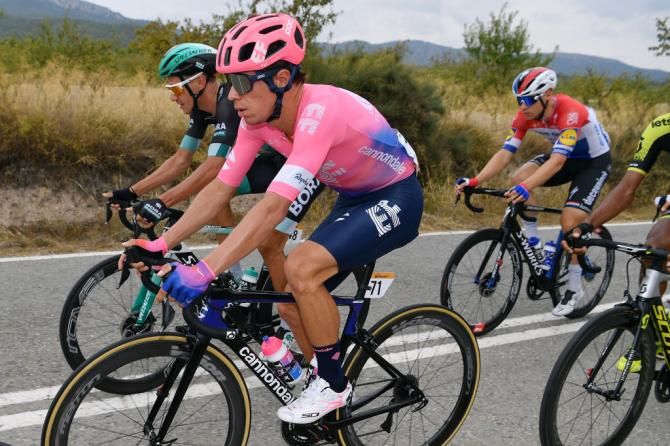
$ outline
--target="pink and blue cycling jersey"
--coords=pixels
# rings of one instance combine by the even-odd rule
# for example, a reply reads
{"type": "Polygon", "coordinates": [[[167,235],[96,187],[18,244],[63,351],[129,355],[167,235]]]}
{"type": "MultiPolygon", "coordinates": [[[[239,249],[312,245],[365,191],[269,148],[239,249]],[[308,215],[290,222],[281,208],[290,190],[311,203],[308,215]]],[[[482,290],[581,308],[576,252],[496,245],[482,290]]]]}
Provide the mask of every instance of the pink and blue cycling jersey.
{"type": "Polygon", "coordinates": [[[263,144],[268,144],[288,158],[285,163],[267,190],[293,201],[314,177],[343,195],[358,196],[385,188],[414,174],[417,163],[414,151],[400,133],[389,125],[386,120],[370,102],[351,92],[334,86],[305,84],[297,113],[298,117],[292,141],[281,131],[267,124],[249,125],[242,119],[235,144],[218,176],[219,180],[233,187],[238,187],[263,144]]]}

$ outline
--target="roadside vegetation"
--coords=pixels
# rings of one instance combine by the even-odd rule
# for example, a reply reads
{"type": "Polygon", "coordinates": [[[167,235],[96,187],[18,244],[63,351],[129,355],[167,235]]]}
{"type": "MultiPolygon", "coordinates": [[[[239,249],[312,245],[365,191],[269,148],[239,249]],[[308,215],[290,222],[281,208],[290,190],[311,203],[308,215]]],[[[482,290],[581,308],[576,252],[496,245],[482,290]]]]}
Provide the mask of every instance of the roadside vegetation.
{"type": "MultiPolygon", "coordinates": [[[[102,204],[100,191],[126,186],[155,167],[175,150],[189,121],[170,100],[154,70],[165,49],[182,41],[200,41],[216,46],[222,31],[247,13],[286,9],[304,20],[308,36],[314,36],[337,19],[330,0],[293,1],[255,1],[205,23],[155,21],[142,28],[128,47],[118,47],[111,41],[91,39],[80,34],[74,24],[66,21],[56,29],[45,23],[38,35],[0,41],[0,188],[13,193],[36,186],[48,188],[58,206],[50,217],[14,218],[11,210],[0,221],[0,247],[4,255],[26,251],[47,252],[108,246],[114,250],[126,235],[120,227],[101,227],[102,204]],[[79,192],[80,202],[67,203],[62,200],[64,190],[79,192]],[[83,206],[98,210],[88,215],[69,211],[83,206]]],[[[461,61],[439,61],[427,69],[402,64],[403,46],[369,55],[359,51],[321,55],[312,42],[304,67],[309,82],[334,84],[356,92],[372,101],[415,147],[422,163],[421,177],[426,193],[425,231],[473,227],[473,216],[463,207],[453,208],[453,184],[457,176],[473,175],[502,144],[517,106],[508,89],[515,74],[526,66],[551,65],[551,58],[534,50],[524,22],[503,6],[499,12],[465,27],[464,39],[469,58],[461,61]]],[[[619,180],[643,130],[651,118],[670,109],[670,82],[655,84],[642,78],[622,77],[613,79],[591,72],[581,76],[560,77],[558,89],[595,108],[612,141],[614,164],[610,187],[619,180]]],[[[651,216],[651,197],[670,190],[670,172],[655,168],[652,181],[645,182],[630,216],[651,216]]],[[[530,136],[516,157],[517,167],[534,154],[548,150],[546,141],[530,136]]],[[[492,201],[485,204],[490,210],[475,225],[497,225],[503,205],[492,201]]],[[[542,202],[560,206],[567,191],[562,187],[540,192],[542,202]]],[[[326,211],[330,194],[310,214],[306,227],[312,227],[326,211]]],[[[667,40],[663,40],[666,21],[659,19],[659,47],[649,48],[667,57],[667,40]]],[[[508,186],[503,175],[492,186],[508,186]]],[[[26,199],[20,206],[39,206],[26,199]]],[[[195,160],[202,160],[205,150],[195,160]]]]}

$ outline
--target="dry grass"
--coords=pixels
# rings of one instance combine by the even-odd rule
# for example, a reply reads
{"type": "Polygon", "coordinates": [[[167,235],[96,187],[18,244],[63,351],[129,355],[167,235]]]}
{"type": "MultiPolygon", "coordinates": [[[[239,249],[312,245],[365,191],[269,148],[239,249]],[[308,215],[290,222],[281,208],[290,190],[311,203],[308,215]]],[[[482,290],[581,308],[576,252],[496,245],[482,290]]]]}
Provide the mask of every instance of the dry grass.
{"type": "MultiPolygon", "coordinates": [[[[164,90],[143,77],[119,78],[117,74],[99,73],[95,75],[48,66],[41,71],[17,74],[0,73],[4,83],[0,95],[0,188],[13,192],[36,186],[54,195],[40,200],[29,199],[12,205],[16,216],[18,208],[34,206],[46,211],[46,217],[15,218],[0,228],[0,249],[4,255],[48,253],[100,249],[118,249],[118,243],[127,238],[127,231],[117,225],[105,226],[101,223],[102,206],[97,198],[103,189],[125,186],[140,177],[174,152],[189,121],[171,101],[164,90]],[[63,218],[75,210],[79,211],[74,219],[63,218]]],[[[482,202],[488,211],[474,216],[461,203],[454,209],[452,184],[457,176],[474,174],[500,146],[507,132],[515,106],[507,95],[474,97],[468,87],[439,80],[446,112],[439,125],[439,143],[430,149],[423,162],[430,181],[425,188],[425,213],[421,231],[459,229],[498,225],[504,205],[500,200],[487,199],[482,202]]],[[[619,179],[643,129],[651,118],[667,110],[667,104],[651,106],[638,100],[632,94],[616,93],[593,103],[612,140],[615,168],[610,187],[619,179]]],[[[514,169],[535,154],[548,151],[548,144],[539,138],[530,137],[515,158],[515,163],[488,186],[508,186],[506,180],[514,169]]],[[[335,198],[333,192],[327,192],[313,207],[303,225],[309,233],[326,214],[335,198]]],[[[670,190],[670,176],[656,168],[653,182],[647,181],[638,196],[647,197],[670,190]]],[[[547,189],[538,195],[543,205],[561,206],[567,191],[564,187],[547,189]]],[[[646,200],[622,217],[646,220],[653,214],[646,200]]],[[[542,224],[556,224],[555,218],[543,218],[542,224]]],[[[195,242],[211,240],[202,237],[195,242]]]]}

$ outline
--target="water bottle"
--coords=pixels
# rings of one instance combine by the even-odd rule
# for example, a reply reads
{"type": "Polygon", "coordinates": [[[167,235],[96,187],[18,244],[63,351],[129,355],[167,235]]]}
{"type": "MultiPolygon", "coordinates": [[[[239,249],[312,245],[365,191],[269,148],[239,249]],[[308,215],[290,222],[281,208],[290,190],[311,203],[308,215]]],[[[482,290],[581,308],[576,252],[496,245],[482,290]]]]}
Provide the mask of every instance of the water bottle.
{"type": "Polygon", "coordinates": [[[556,244],[552,241],[548,241],[544,246],[544,253],[543,270],[549,271],[552,267],[556,251],[556,244]]]}
{"type": "Polygon", "coordinates": [[[266,361],[277,371],[279,376],[284,378],[287,383],[292,383],[302,378],[303,370],[299,362],[293,356],[291,352],[280,339],[274,336],[269,337],[265,336],[262,343],[261,348],[262,353],[266,361]]]}
{"type": "Polygon", "coordinates": [[[536,237],[529,237],[528,240],[529,245],[534,251],[539,260],[542,261],[543,254],[542,249],[542,241],[540,238],[536,237]]]}
{"type": "Polygon", "coordinates": [[[280,327],[276,331],[276,336],[281,339],[285,346],[290,350],[292,350],[295,343],[295,337],[292,331],[286,322],[282,319],[280,319],[280,327]]]}
{"type": "Polygon", "coordinates": [[[258,281],[258,273],[253,266],[249,268],[245,269],[241,278],[241,288],[248,290],[252,290],[256,288],[256,285],[258,281]]]}

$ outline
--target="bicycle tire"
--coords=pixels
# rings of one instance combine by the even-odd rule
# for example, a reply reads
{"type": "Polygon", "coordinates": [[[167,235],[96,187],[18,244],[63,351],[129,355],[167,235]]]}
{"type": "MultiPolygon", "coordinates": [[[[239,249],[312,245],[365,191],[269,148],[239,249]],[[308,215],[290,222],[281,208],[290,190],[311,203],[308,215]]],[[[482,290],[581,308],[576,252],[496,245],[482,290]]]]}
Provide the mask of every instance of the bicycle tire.
{"type": "Polygon", "coordinates": [[[441,304],[460,314],[468,323],[477,337],[494,330],[510,313],[518,298],[523,276],[522,263],[518,248],[510,238],[505,249],[502,267],[509,276],[497,281],[493,288],[487,288],[486,281],[496,260],[497,251],[501,243],[503,235],[503,230],[490,228],[480,230],[465,238],[452,253],[446,265],[442,278],[440,290],[441,304]],[[484,276],[478,278],[477,274],[483,259],[471,259],[470,255],[474,256],[480,253],[484,256],[489,247],[493,247],[493,252],[488,259],[484,276]],[[499,286],[505,282],[510,282],[508,288],[499,293],[499,286]]]}
{"type": "MultiPolygon", "coordinates": [[[[75,284],[67,296],[61,312],[59,326],[59,338],[62,351],[67,362],[73,370],[80,366],[90,356],[123,337],[129,337],[132,333],[126,330],[133,325],[132,304],[141,286],[139,278],[132,274],[121,288],[117,288],[120,272],[117,267],[120,254],[101,261],[89,269],[75,284]]],[[[151,382],[143,384],[141,380],[121,382],[110,378],[97,384],[99,389],[120,394],[136,393],[146,385],[151,386],[151,382]],[[140,387],[132,387],[137,383],[140,387]]],[[[155,321],[142,328],[142,332],[154,331],[154,325],[161,329],[166,329],[161,325],[162,311],[160,305],[155,305],[150,316],[155,321]]]]}
{"type": "MultiPolygon", "coordinates": [[[[477,342],[466,321],[444,306],[423,304],[407,307],[396,311],[378,322],[369,331],[372,343],[377,346],[375,350],[416,383],[429,400],[423,407],[407,406],[395,414],[395,429],[387,426],[388,431],[376,439],[370,438],[371,433],[365,432],[370,427],[375,434],[381,434],[377,421],[389,418],[387,413],[348,425],[338,431],[338,444],[352,446],[393,444],[392,440],[404,445],[409,444],[443,445],[451,441],[462,425],[473,405],[478,388],[481,363],[477,342]],[[423,442],[414,428],[428,424],[427,419],[439,426],[434,434],[428,436],[424,431],[423,442]],[[417,345],[409,342],[410,335],[416,335],[417,345]],[[420,417],[420,421],[412,420],[415,415],[420,417]],[[409,346],[414,350],[400,351],[409,346]],[[426,364],[418,365],[425,358],[426,364]],[[399,334],[400,340],[393,337],[399,334]],[[439,401],[443,397],[448,401],[439,401]]],[[[403,389],[397,388],[389,389],[383,394],[378,393],[378,387],[391,377],[374,362],[369,362],[370,356],[357,345],[345,361],[344,370],[353,386],[353,405],[362,396],[368,386],[374,386],[370,393],[375,396],[375,408],[382,407],[390,401],[401,397],[403,389]]],[[[352,414],[352,405],[337,410],[336,417],[342,419],[352,414]]],[[[361,411],[369,409],[366,405],[361,411]]]]}
{"type": "Polygon", "coordinates": [[[597,316],[582,327],[566,345],[553,368],[546,385],[540,409],[540,437],[542,445],[547,446],[578,444],[583,445],[591,444],[620,445],[630,433],[641,414],[647,401],[654,377],[655,361],[655,344],[650,325],[642,333],[640,345],[641,370],[637,373],[629,373],[621,397],[621,402],[607,400],[603,395],[586,388],[586,376],[592,375],[597,361],[604,352],[604,347],[610,337],[602,336],[613,330],[621,331],[621,335],[616,341],[609,354],[604,357],[602,366],[594,379],[594,389],[611,390],[618,382],[621,375],[617,363],[631,348],[635,332],[641,321],[632,308],[616,307],[597,316]],[[603,420],[595,425],[581,427],[582,421],[593,420],[594,414],[596,423],[601,416],[608,417],[607,423],[603,420]],[[614,417],[622,421],[610,430],[610,423],[614,417]],[[579,438],[582,431],[590,438],[579,438]],[[630,402],[630,408],[623,407],[625,402],[630,402]],[[567,415],[559,414],[559,410],[565,410],[567,415]],[[605,437],[601,442],[597,437],[605,437]],[[593,444],[594,437],[598,442],[593,444]],[[571,437],[575,436],[573,444],[571,437]]]}
{"type": "MultiPolygon", "coordinates": [[[[573,311],[564,316],[571,319],[582,317],[587,314],[600,303],[606,293],[612,278],[614,271],[616,254],[614,250],[597,247],[591,247],[587,253],[591,262],[602,268],[602,270],[589,280],[585,279],[590,275],[584,272],[582,274],[582,286],[585,294],[584,297],[577,302],[573,311]],[[594,278],[601,278],[600,282],[594,282],[594,278]]],[[[561,259],[560,264],[555,268],[552,277],[552,281],[555,285],[552,289],[550,293],[554,307],[558,304],[563,296],[564,287],[567,283],[567,267],[569,263],[570,255],[564,255],[561,259]]],[[[601,227],[602,230],[598,237],[608,240],[612,240],[611,234],[605,227],[601,227]]]]}
{"type": "MultiPolygon", "coordinates": [[[[158,334],[150,333],[119,341],[90,358],[69,376],[52,402],[43,425],[41,441],[43,446],[110,444],[127,444],[131,438],[133,444],[149,444],[143,429],[150,404],[148,394],[120,397],[93,390],[97,380],[103,379],[112,373],[126,372],[131,373],[147,369],[141,364],[133,364],[160,358],[173,365],[175,358],[187,356],[192,347],[188,337],[175,333],[158,334]],[[126,428],[131,431],[127,435],[123,435],[126,428]]],[[[170,429],[168,438],[188,438],[188,444],[221,444],[231,446],[243,445],[247,443],[250,431],[251,410],[248,390],[241,374],[234,364],[221,350],[210,343],[170,429]],[[213,410],[211,405],[225,402],[228,412],[213,410]],[[218,415],[227,416],[227,422],[213,419],[218,415]],[[195,412],[190,416],[182,414],[193,406],[195,412]],[[196,422],[199,415],[206,418],[201,423],[196,422]],[[210,435],[207,439],[201,441],[199,435],[210,435]],[[227,433],[220,433],[225,428],[227,433]],[[207,399],[203,405],[202,398],[207,399]]],[[[162,423],[164,412],[158,413],[155,424],[162,423]]],[[[163,370],[166,366],[160,365],[158,369],[163,370]]],[[[162,385],[164,379],[155,386],[162,385]]],[[[176,392],[170,392],[170,398],[176,392]]],[[[150,395],[155,395],[155,388],[150,395]]]]}

